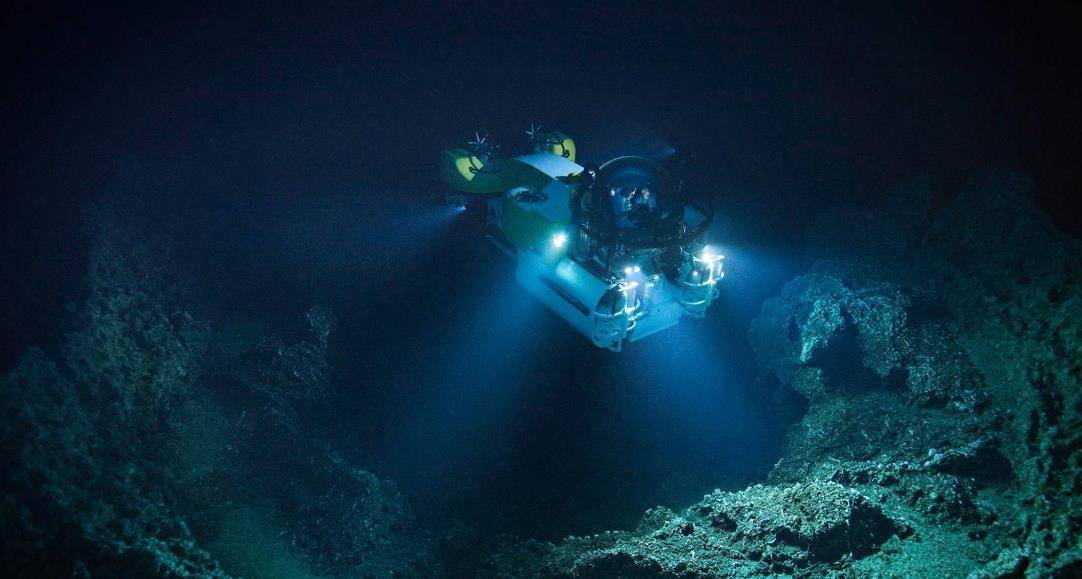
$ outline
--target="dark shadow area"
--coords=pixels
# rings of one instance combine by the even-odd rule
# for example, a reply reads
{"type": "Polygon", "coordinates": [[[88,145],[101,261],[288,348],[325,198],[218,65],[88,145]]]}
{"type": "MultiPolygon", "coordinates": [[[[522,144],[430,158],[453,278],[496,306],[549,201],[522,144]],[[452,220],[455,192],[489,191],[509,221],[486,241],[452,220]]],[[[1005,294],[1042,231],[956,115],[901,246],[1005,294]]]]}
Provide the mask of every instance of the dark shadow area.
{"type": "Polygon", "coordinates": [[[860,342],[859,326],[855,324],[850,313],[842,310],[843,326],[831,340],[831,347],[817,352],[807,365],[820,369],[827,384],[832,387],[854,392],[878,390],[885,380],[864,365],[864,355],[860,342]]]}

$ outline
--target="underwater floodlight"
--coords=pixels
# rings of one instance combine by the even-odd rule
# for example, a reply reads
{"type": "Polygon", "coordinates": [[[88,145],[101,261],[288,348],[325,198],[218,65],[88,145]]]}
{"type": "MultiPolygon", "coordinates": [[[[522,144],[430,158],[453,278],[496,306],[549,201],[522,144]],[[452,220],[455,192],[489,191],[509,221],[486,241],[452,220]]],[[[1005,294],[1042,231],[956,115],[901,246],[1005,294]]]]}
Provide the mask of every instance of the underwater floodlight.
{"type": "Polygon", "coordinates": [[[711,263],[722,260],[725,256],[718,254],[714,253],[709,246],[705,246],[702,250],[700,255],[697,259],[698,261],[710,264],[711,263]]]}
{"type": "Polygon", "coordinates": [[[641,272],[641,270],[640,266],[636,265],[635,265],[633,269],[634,272],[637,273],[641,272]]]}
{"type": "Polygon", "coordinates": [[[567,232],[560,231],[555,234],[552,238],[552,245],[557,249],[565,247],[568,237],[567,232]]]}
{"type": "Polygon", "coordinates": [[[624,270],[625,275],[631,275],[633,272],[634,271],[632,267],[631,266],[627,266],[624,270]]]}

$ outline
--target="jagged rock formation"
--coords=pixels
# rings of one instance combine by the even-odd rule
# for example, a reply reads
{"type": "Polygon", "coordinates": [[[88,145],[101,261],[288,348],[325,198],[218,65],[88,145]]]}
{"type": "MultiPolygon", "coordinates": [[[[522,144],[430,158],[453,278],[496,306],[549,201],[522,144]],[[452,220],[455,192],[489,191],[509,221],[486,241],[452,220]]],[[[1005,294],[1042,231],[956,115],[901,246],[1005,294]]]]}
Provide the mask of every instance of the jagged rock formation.
{"type": "Polygon", "coordinates": [[[172,483],[176,478],[165,457],[168,435],[161,424],[192,395],[208,340],[208,328],[181,305],[178,278],[157,243],[138,243],[104,213],[92,219],[93,244],[84,300],[78,310],[77,327],[64,344],[62,362],[58,364],[40,350],[30,350],[3,383],[0,392],[0,437],[3,441],[3,497],[4,567],[12,576],[113,574],[199,576],[225,576],[176,511],[179,495],[172,483]]]}
{"type": "Polygon", "coordinates": [[[328,308],[312,308],[306,316],[316,341],[286,345],[276,338],[247,340],[214,328],[193,311],[164,243],[150,241],[117,223],[105,209],[91,218],[92,249],[84,299],[75,309],[75,325],[57,358],[36,349],[26,353],[15,370],[0,381],[0,508],[1,570],[5,576],[350,577],[421,577],[435,574],[427,541],[413,523],[410,508],[393,483],[357,467],[306,431],[301,420],[305,406],[331,396],[326,354],[335,319],[328,308]]]}
{"type": "Polygon", "coordinates": [[[1073,577],[1082,572],[1082,297],[1079,276],[1080,244],[1057,233],[1028,199],[1032,183],[1015,173],[992,172],[979,175],[944,209],[932,215],[928,179],[904,186],[884,208],[843,208],[826,213],[808,231],[811,269],[765,303],[749,334],[764,372],[782,388],[807,399],[808,413],[789,432],[787,446],[765,484],[737,492],[715,492],[679,515],[661,507],[648,512],[638,530],[546,543],[508,543],[486,560],[483,575],[575,577],[740,577],[758,575],[830,576],[1073,577]]]}
{"type": "Polygon", "coordinates": [[[698,578],[788,574],[818,568],[834,568],[875,551],[894,536],[908,536],[910,529],[887,516],[875,501],[843,485],[825,480],[813,480],[788,486],[754,486],[739,492],[716,491],[679,515],[663,507],[650,510],[634,532],[615,532],[581,538],[570,537],[558,545],[532,542],[510,546],[489,559],[484,574],[510,577],[525,576],[562,577],[667,577],[698,578]]]}
{"type": "MultiPolygon", "coordinates": [[[[809,229],[809,270],[764,304],[749,333],[765,378],[786,398],[803,397],[808,410],[790,429],[783,454],[764,483],[739,491],[715,491],[681,513],[660,506],[648,512],[637,528],[552,543],[499,538],[490,546],[469,529],[454,527],[442,545],[448,573],[458,576],[553,577],[939,576],[946,577],[1070,577],[1082,574],[1082,254],[1078,242],[1060,236],[1028,201],[1029,181],[1010,172],[981,174],[945,208],[931,212],[929,182],[917,179],[881,208],[841,208],[822,215],[809,229]]],[[[326,355],[334,336],[334,315],[328,308],[311,308],[306,315],[312,338],[290,344],[277,337],[212,327],[192,309],[161,245],[144,242],[107,219],[97,222],[86,294],[76,309],[75,327],[56,356],[33,349],[3,382],[0,398],[3,571],[10,575],[153,576],[427,577],[440,574],[431,547],[393,483],[362,469],[311,433],[310,421],[335,396],[326,355]]]]}

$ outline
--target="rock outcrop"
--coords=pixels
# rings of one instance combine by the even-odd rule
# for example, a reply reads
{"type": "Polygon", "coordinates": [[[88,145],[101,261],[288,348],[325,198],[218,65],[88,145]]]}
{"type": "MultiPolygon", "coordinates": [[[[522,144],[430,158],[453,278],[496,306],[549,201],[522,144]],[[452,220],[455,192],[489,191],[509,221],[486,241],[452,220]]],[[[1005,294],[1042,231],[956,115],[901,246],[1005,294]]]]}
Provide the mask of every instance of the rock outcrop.
{"type": "Polygon", "coordinates": [[[890,576],[997,577],[1072,577],[1082,573],[1082,290],[1079,277],[1082,254],[1078,241],[1061,236],[1028,199],[1032,185],[1025,177],[1005,171],[979,174],[945,209],[932,213],[930,181],[917,180],[904,187],[882,208],[840,208],[823,214],[808,230],[810,269],[765,303],[751,327],[750,338],[768,383],[807,399],[807,414],[789,429],[787,445],[765,484],[737,492],[715,492],[680,514],[660,507],[647,513],[638,529],[548,543],[509,544],[488,559],[488,573],[509,576],[601,577],[890,576]]]}
{"type": "Polygon", "coordinates": [[[75,323],[58,357],[34,348],[25,354],[15,370],[0,381],[0,523],[3,554],[0,569],[5,576],[228,577],[427,577],[436,574],[428,542],[415,524],[408,503],[393,483],[358,467],[304,428],[305,406],[325,400],[331,394],[327,350],[335,320],[328,308],[311,308],[306,315],[315,340],[288,345],[275,338],[249,339],[215,329],[192,309],[164,245],[131,232],[103,213],[92,220],[92,249],[84,300],[74,308],[75,323]]]}

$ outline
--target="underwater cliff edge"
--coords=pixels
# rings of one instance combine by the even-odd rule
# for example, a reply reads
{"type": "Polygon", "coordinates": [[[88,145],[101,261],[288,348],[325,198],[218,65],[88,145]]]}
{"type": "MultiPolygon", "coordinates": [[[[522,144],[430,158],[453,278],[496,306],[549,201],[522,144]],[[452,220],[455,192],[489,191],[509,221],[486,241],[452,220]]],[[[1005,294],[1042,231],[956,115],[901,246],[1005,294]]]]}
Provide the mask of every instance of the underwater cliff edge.
{"type": "Polygon", "coordinates": [[[334,384],[326,353],[335,336],[335,314],[328,306],[308,309],[306,338],[289,341],[263,329],[217,324],[170,257],[167,243],[123,221],[106,204],[88,213],[90,256],[83,295],[76,304],[65,342],[51,351],[30,349],[3,382],[2,564],[5,576],[146,577],[751,577],[1075,577],[1082,574],[1082,318],[1079,242],[1057,232],[1031,201],[1032,181],[1008,170],[976,174],[945,208],[933,209],[931,181],[914,179],[879,207],[842,206],[826,212],[807,226],[808,269],[764,303],[748,334],[762,372],[760,387],[775,391],[778,405],[804,412],[788,430],[785,450],[766,480],[739,491],[714,491],[687,509],[651,508],[636,528],[550,542],[486,534],[461,524],[425,529],[396,485],[325,441],[312,425],[328,414],[334,384]]]}

